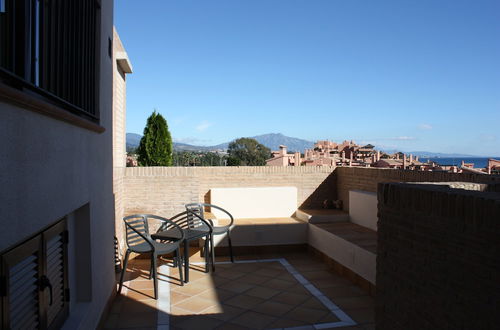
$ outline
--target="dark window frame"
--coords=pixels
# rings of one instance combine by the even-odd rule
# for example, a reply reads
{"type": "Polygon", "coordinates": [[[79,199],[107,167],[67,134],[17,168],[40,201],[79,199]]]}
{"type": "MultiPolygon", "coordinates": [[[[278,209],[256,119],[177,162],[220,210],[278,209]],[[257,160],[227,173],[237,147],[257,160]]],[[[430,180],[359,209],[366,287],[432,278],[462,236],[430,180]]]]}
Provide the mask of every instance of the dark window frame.
{"type": "Polygon", "coordinates": [[[97,124],[100,118],[100,100],[101,18],[100,1],[96,0],[70,1],[64,0],[5,0],[5,12],[0,13],[0,51],[4,49],[0,56],[0,84],[7,88],[15,88],[27,94],[30,99],[34,97],[97,124]],[[5,33],[1,33],[2,27],[5,33]]]}

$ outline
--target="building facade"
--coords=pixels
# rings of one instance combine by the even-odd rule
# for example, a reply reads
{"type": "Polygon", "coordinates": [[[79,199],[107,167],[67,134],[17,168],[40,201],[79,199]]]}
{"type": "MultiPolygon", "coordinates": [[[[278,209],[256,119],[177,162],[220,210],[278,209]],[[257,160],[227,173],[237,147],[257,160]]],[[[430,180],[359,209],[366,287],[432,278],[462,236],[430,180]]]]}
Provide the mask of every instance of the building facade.
{"type": "Polygon", "coordinates": [[[0,299],[2,328],[43,328],[92,329],[97,327],[103,311],[115,292],[114,249],[113,149],[112,145],[113,133],[113,60],[112,55],[113,33],[113,1],[81,0],[76,7],[65,1],[24,2],[6,0],[0,12],[0,134],[0,138],[4,143],[0,155],[0,177],[1,191],[0,224],[4,229],[0,231],[1,287],[0,299]]]}

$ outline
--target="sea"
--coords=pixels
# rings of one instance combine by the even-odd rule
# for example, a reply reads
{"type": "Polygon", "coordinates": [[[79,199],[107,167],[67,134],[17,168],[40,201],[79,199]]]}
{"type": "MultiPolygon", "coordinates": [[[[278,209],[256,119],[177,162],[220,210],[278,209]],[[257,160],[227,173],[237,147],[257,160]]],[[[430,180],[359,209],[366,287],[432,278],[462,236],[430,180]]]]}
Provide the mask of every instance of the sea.
{"type": "Polygon", "coordinates": [[[418,159],[421,161],[426,161],[428,160],[433,161],[441,165],[453,165],[460,166],[462,161],[462,159],[466,163],[473,163],[475,168],[485,168],[487,165],[488,159],[492,158],[495,159],[500,159],[500,157],[489,157],[473,158],[463,157],[449,158],[433,157],[429,158],[421,157],[418,159]]]}

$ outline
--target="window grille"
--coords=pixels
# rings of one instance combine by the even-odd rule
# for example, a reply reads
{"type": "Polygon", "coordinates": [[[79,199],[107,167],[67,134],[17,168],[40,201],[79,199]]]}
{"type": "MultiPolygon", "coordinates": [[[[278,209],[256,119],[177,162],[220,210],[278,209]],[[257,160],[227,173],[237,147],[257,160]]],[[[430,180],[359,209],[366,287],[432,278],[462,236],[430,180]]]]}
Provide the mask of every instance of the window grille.
{"type": "Polygon", "coordinates": [[[99,117],[98,105],[100,42],[100,6],[97,0],[0,0],[0,77],[9,84],[36,92],[72,112],[96,121],[99,117]]]}

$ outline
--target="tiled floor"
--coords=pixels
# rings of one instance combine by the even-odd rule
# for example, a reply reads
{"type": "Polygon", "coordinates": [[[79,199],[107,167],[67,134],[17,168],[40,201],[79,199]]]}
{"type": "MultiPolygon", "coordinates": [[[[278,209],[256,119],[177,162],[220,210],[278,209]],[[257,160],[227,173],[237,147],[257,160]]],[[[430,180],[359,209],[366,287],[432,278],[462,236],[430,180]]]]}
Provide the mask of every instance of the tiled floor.
{"type": "Polygon", "coordinates": [[[291,254],[247,256],[237,258],[237,263],[231,264],[224,258],[219,258],[215,273],[202,273],[204,268],[197,254],[193,254],[189,283],[183,286],[179,285],[177,270],[164,264],[160,268],[160,299],[154,301],[152,281],[147,279],[149,260],[133,260],[129,264],[126,287],[116,299],[106,322],[105,328],[177,329],[266,329],[285,328],[310,329],[323,328],[346,329],[374,329],[374,305],[373,298],[351,283],[328,270],[326,265],[316,260],[308,253],[293,253],[291,254]]]}

